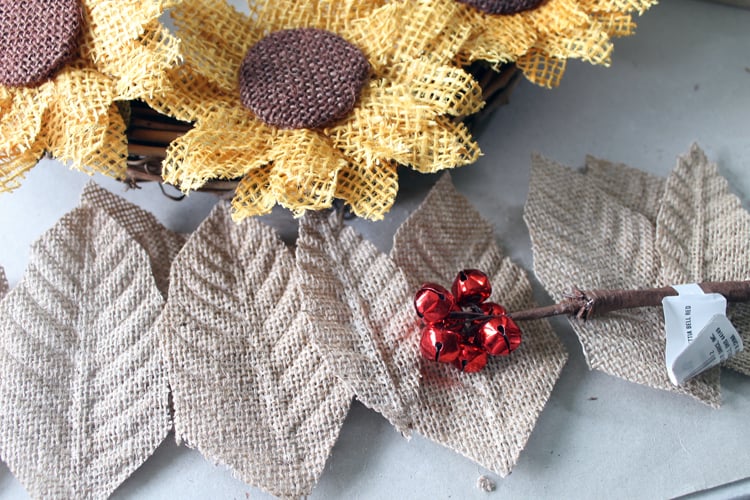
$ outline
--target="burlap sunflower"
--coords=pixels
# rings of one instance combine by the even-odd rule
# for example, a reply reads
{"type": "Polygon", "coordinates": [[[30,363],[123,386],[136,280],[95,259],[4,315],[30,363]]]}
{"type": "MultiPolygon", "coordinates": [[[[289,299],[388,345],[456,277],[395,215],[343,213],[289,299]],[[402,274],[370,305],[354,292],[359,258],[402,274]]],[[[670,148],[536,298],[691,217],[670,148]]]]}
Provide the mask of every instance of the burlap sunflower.
{"type": "Polygon", "coordinates": [[[0,159],[0,191],[8,191],[18,186],[20,177],[46,153],[81,170],[123,178],[126,170],[127,145],[125,135],[125,124],[115,101],[152,96],[166,88],[165,70],[179,62],[178,43],[158,21],[160,14],[180,0],[16,0],[0,2],[0,159]]]}
{"type": "Polygon", "coordinates": [[[568,58],[577,58],[595,64],[609,65],[612,48],[611,37],[631,35],[635,28],[633,13],[641,14],[657,0],[400,0],[383,7],[370,20],[380,28],[376,32],[382,40],[392,40],[417,52],[426,50],[456,54],[455,61],[460,65],[467,65],[475,61],[485,61],[495,66],[513,61],[533,83],[548,87],[558,86],[568,58]]]}
{"type": "Polygon", "coordinates": [[[262,0],[250,2],[250,16],[243,15],[221,0],[187,0],[173,11],[186,64],[170,72],[174,91],[147,101],[160,112],[194,124],[194,128],[170,144],[163,166],[163,178],[186,192],[202,187],[209,179],[240,179],[233,202],[233,216],[236,220],[269,212],[277,202],[297,214],[330,207],[335,198],[344,199],[358,216],[379,220],[392,205],[398,188],[397,165],[405,165],[425,173],[472,163],[480,154],[466,127],[452,118],[476,112],[482,105],[480,87],[466,72],[433,59],[386,57],[400,48],[390,42],[382,44],[367,22],[359,22],[385,2],[262,0]]]}

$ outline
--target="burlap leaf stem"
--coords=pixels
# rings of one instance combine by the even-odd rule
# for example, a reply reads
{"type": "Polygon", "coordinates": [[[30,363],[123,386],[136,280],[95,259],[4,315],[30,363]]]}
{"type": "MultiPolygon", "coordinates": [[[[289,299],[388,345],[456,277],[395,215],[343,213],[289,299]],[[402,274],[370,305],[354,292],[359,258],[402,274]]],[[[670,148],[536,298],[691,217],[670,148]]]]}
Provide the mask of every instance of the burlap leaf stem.
{"type": "MultiPolygon", "coordinates": [[[[645,307],[661,306],[664,297],[678,295],[677,291],[671,287],[631,290],[616,289],[612,290],[581,290],[574,287],[571,293],[563,300],[557,304],[508,313],[516,320],[526,320],[537,319],[559,315],[569,315],[585,320],[618,310],[645,307]]],[[[750,281],[733,281],[731,282],[706,282],[698,284],[705,293],[717,293],[722,295],[730,302],[750,302],[750,281]]]]}
{"type": "Polygon", "coordinates": [[[412,292],[403,274],[388,256],[378,251],[373,244],[365,240],[350,227],[343,227],[335,213],[308,213],[301,219],[297,247],[297,263],[301,276],[303,315],[318,347],[333,373],[346,382],[361,402],[382,414],[402,433],[409,434],[412,426],[411,414],[417,397],[419,372],[418,368],[419,352],[417,342],[419,325],[412,306],[412,292]]]}
{"type": "MultiPolygon", "coordinates": [[[[523,344],[511,357],[492,357],[481,373],[464,374],[452,367],[420,358],[420,372],[418,400],[413,413],[415,431],[455,451],[504,476],[510,473],[528,439],[567,358],[566,351],[545,320],[536,320],[525,323],[523,344]]],[[[503,255],[496,243],[492,228],[454,187],[448,174],[444,174],[422,204],[396,232],[391,256],[404,273],[414,293],[423,282],[451,283],[460,269],[471,268],[481,269],[489,275],[494,290],[491,299],[504,305],[510,310],[532,308],[531,286],[524,272],[503,255]]]]}
{"type": "Polygon", "coordinates": [[[280,497],[298,497],[309,494],[322,471],[350,405],[352,394],[346,385],[331,372],[313,343],[311,331],[300,312],[302,303],[301,286],[293,255],[272,229],[251,218],[239,224],[232,221],[228,207],[221,202],[190,238],[175,259],[171,270],[169,294],[161,319],[163,345],[173,398],[176,439],[196,448],[207,458],[227,465],[239,479],[280,497]]]}
{"type": "Polygon", "coordinates": [[[168,407],[168,387],[162,364],[155,324],[164,303],[152,277],[148,256],[126,231],[103,211],[82,206],[67,214],[32,246],[29,265],[20,283],[0,302],[0,455],[32,498],[106,498],[154,452],[172,427],[168,407]]]}

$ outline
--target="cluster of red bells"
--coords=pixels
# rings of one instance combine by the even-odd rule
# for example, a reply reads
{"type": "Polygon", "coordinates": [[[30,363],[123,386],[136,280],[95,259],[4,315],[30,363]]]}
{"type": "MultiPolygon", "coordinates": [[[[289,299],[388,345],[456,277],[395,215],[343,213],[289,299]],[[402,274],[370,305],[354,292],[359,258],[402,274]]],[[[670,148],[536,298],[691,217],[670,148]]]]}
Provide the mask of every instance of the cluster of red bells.
{"type": "Polygon", "coordinates": [[[440,285],[432,283],[424,283],[416,294],[414,302],[417,313],[424,323],[422,329],[420,348],[423,356],[430,360],[452,364],[459,369],[466,372],[477,372],[483,369],[487,362],[489,356],[506,355],[518,348],[521,343],[521,331],[502,305],[485,301],[490,297],[492,290],[489,279],[485,273],[474,269],[466,269],[458,273],[450,292],[440,285]]]}

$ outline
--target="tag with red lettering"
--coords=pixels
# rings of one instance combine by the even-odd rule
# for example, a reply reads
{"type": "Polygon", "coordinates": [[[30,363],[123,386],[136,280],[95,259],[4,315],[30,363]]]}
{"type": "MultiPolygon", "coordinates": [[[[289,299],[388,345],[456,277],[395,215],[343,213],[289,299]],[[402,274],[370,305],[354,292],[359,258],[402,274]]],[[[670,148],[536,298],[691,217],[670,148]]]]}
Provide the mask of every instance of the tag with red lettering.
{"type": "Polygon", "coordinates": [[[680,385],[704,371],[728,359],[743,349],[741,337],[726,316],[726,299],[720,294],[705,294],[697,284],[672,286],[680,295],[663,298],[662,302],[665,320],[666,338],[666,363],[670,381],[675,385],[680,385]]]}

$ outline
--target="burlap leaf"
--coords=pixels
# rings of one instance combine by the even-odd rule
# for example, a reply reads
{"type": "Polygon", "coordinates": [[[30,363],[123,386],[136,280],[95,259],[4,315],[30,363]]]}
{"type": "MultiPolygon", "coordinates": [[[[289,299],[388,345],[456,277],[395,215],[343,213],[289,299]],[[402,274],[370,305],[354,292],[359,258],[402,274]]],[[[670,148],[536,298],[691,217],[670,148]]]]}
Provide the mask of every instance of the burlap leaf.
{"type": "Polygon", "coordinates": [[[226,464],[242,480],[278,496],[295,497],[308,494],[320,475],[350,405],[351,393],[345,384],[330,372],[312,341],[310,329],[300,312],[302,301],[300,280],[292,253],[271,229],[251,218],[238,225],[231,221],[230,210],[220,203],[187,242],[173,262],[168,300],[162,316],[163,344],[173,396],[176,439],[201,451],[207,458],[226,464]]]}
{"type": "MultiPolygon", "coordinates": [[[[596,173],[589,183],[589,176],[557,164],[540,156],[532,158],[531,184],[524,215],[532,241],[535,273],[554,300],[559,300],[575,286],[583,289],[612,288],[634,289],[655,286],[660,262],[655,243],[655,227],[646,216],[618,201],[618,197],[597,187],[603,183],[596,173]]],[[[658,307],[615,312],[587,322],[570,321],[581,342],[590,368],[655,388],[689,394],[712,406],[717,406],[720,401],[718,370],[712,370],[681,387],[675,387],[670,383],[664,364],[665,341],[662,311],[658,307]]],[[[620,191],[620,198],[626,198],[643,179],[636,179],[620,191]]],[[[646,204],[641,207],[645,213],[654,213],[646,204]]],[[[655,185],[645,192],[655,193],[660,189],[655,185]]],[[[631,200],[627,204],[634,207],[636,202],[631,200]]]]}
{"type": "MultiPolygon", "coordinates": [[[[525,444],[567,358],[566,352],[546,321],[528,321],[521,325],[524,334],[522,346],[510,356],[492,358],[481,373],[462,373],[451,366],[436,363],[420,358],[420,384],[417,404],[414,409],[414,427],[417,432],[450,448],[502,475],[510,472],[525,444]]],[[[397,231],[391,256],[405,273],[411,289],[415,290],[426,280],[450,286],[458,271],[465,268],[480,268],[490,276],[493,287],[491,299],[504,305],[511,311],[532,307],[531,286],[524,272],[503,255],[495,242],[492,228],[453,186],[449,175],[444,174],[423,203],[397,231]]]]}
{"type": "Polygon", "coordinates": [[[0,299],[2,299],[8,291],[9,290],[9,286],[7,280],[4,269],[0,266],[0,299]]]}
{"type": "Polygon", "coordinates": [[[412,306],[413,294],[403,274],[388,256],[378,251],[373,244],[365,240],[350,227],[342,227],[336,214],[308,213],[300,221],[297,249],[297,263],[301,276],[302,305],[303,315],[317,345],[333,373],[343,380],[364,404],[384,415],[399,431],[408,434],[411,428],[411,414],[417,398],[419,349],[416,341],[419,325],[412,306]]]}
{"type": "Polygon", "coordinates": [[[185,241],[185,236],[167,229],[150,213],[99,186],[92,181],[86,185],[81,196],[81,205],[95,207],[105,212],[122,226],[135,241],[142,246],[148,255],[156,285],[164,298],[167,294],[169,273],[172,261],[182,247],[185,241]]]}
{"type": "MultiPolygon", "coordinates": [[[[679,158],[676,167],[666,181],[666,186],[656,223],[656,247],[662,263],[658,280],[659,285],[668,285],[706,281],[750,280],[750,214],[744,209],[738,197],[731,193],[727,180],[720,175],[716,165],[709,162],[704,153],[697,145],[693,145],[687,155],[679,158]]],[[[730,319],[742,336],[746,346],[750,346],[750,304],[738,304],[729,308],[730,319]]],[[[746,349],[727,362],[726,366],[750,375],[750,349],[746,349]]]]}
{"type": "Polygon", "coordinates": [[[621,163],[613,163],[603,159],[587,156],[585,172],[587,183],[610,196],[625,207],[646,217],[654,225],[664,192],[665,179],[621,163]]]}
{"type": "Polygon", "coordinates": [[[152,454],[171,428],[168,406],[168,387],[162,365],[155,324],[163,303],[152,277],[146,253],[118,223],[101,211],[82,206],[67,214],[32,246],[29,266],[21,281],[0,303],[0,455],[33,498],[105,498],[152,454]]]}

